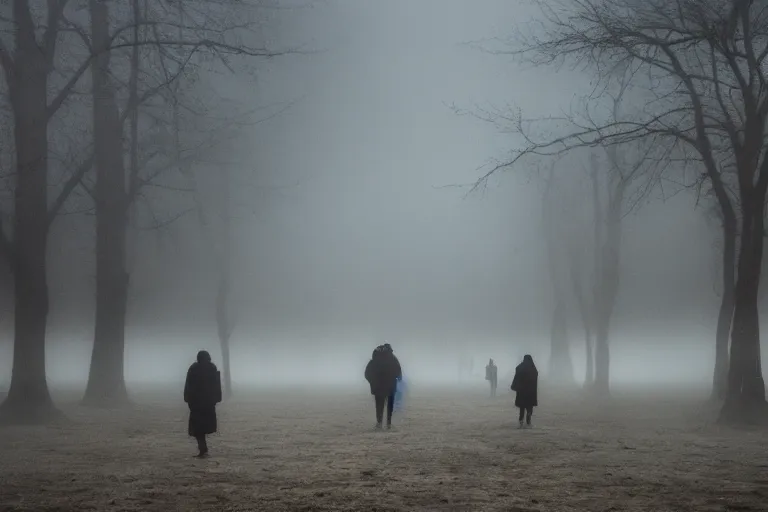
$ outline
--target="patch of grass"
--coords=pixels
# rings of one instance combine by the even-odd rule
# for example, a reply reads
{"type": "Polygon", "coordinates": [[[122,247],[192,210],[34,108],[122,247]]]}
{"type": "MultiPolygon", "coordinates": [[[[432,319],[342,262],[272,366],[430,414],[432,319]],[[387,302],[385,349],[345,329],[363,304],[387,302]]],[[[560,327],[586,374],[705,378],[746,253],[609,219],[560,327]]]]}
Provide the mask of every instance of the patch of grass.
{"type": "Polygon", "coordinates": [[[655,511],[764,510],[768,495],[764,464],[764,430],[731,429],[712,420],[717,415],[696,396],[631,394],[614,396],[610,403],[595,403],[544,392],[531,430],[518,430],[512,396],[504,394],[492,400],[481,391],[461,393],[414,391],[392,431],[373,431],[373,400],[364,392],[305,396],[295,392],[245,395],[219,407],[220,433],[210,438],[211,459],[194,460],[195,442],[186,436],[185,404],[141,394],[134,395],[134,408],[106,411],[70,405],[63,408],[70,421],[39,427],[7,426],[0,431],[0,511],[233,511],[486,510],[543,511],[588,510],[655,511]]]}

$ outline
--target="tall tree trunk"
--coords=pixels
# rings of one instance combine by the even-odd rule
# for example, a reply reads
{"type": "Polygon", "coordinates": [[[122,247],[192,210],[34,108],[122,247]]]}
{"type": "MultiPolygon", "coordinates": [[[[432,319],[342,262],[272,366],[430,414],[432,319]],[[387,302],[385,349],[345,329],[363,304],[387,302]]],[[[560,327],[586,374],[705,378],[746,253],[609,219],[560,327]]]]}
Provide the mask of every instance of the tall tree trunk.
{"type": "Polygon", "coordinates": [[[594,360],[592,342],[592,314],[590,305],[587,302],[580,276],[583,268],[580,259],[576,256],[577,252],[572,246],[570,253],[570,274],[573,292],[577,302],[585,336],[585,370],[584,387],[587,388],[593,384],[594,376],[594,360]]]}
{"type": "Polygon", "coordinates": [[[763,247],[764,215],[764,195],[742,193],[742,233],[739,253],[731,343],[727,393],[721,413],[721,421],[750,422],[766,412],[765,387],[760,361],[760,336],[758,306],[758,292],[761,270],[763,247]]]}
{"type": "Polygon", "coordinates": [[[232,397],[231,361],[230,356],[230,348],[231,328],[228,316],[228,306],[227,306],[229,291],[229,277],[222,271],[219,281],[216,305],[216,318],[218,335],[222,354],[222,365],[224,385],[224,396],[227,398],[232,397]]]}
{"type": "Polygon", "coordinates": [[[589,327],[585,327],[585,354],[586,358],[584,388],[591,387],[594,383],[595,374],[594,367],[594,359],[592,337],[591,331],[589,327]]]}
{"type": "Polygon", "coordinates": [[[728,373],[729,345],[734,309],[734,305],[736,257],[736,231],[735,218],[723,222],[723,237],[724,242],[722,258],[723,274],[723,290],[717,322],[716,332],[715,359],[712,393],[711,397],[715,400],[721,400],[725,399],[727,389],[728,373]]]}
{"type": "Polygon", "coordinates": [[[124,375],[125,326],[129,278],[126,268],[126,248],[128,199],[123,151],[123,130],[114,90],[110,77],[110,54],[108,50],[110,42],[108,5],[100,0],[90,0],[92,38],[94,50],[97,55],[92,64],[93,122],[96,177],[96,316],[93,348],[88,383],[83,402],[89,405],[112,407],[128,403],[124,375]]]}
{"type": "Polygon", "coordinates": [[[222,174],[222,194],[219,214],[221,227],[217,245],[214,241],[214,250],[219,272],[219,283],[216,304],[216,320],[222,354],[222,360],[224,376],[224,392],[226,397],[232,397],[232,386],[230,356],[230,341],[233,328],[233,321],[231,307],[231,192],[231,173],[228,166],[224,166],[222,174]]]}
{"type": "MultiPolygon", "coordinates": [[[[601,303],[601,297],[602,255],[605,221],[601,198],[599,177],[597,172],[599,161],[593,152],[591,159],[592,168],[590,174],[593,199],[593,269],[592,296],[592,305],[590,319],[591,330],[596,339],[594,344],[587,343],[588,347],[588,365],[595,363],[590,373],[592,389],[596,389],[597,373],[598,334],[600,327],[597,309],[601,303]]],[[[604,349],[601,353],[608,352],[604,349]]],[[[603,336],[607,338],[607,333],[603,336]]]]}
{"type": "Polygon", "coordinates": [[[552,214],[552,189],[554,182],[554,165],[550,170],[542,202],[542,221],[547,247],[546,247],[549,266],[549,272],[553,290],[553,308],[550,341],[549,380],[563,384],[573,384],[574,379],[573,370],[567,334],[567,321],[563,287],[561,280],[561,261],[557,258],[560,253],[557,246],[560,240],[556,232],[552,214]]]}
{"type": "Polygon", "coordinates": [[[10,94],[15,126],[16,172],[13,241],[14,293],[15,311],[13,367],[11,383],[6,399],[0,408],[3,421],[25,423],[41,423],[60,415],[52,401],[47,383],[45,347],[47,318],[49,309],[46,263],[48,224],[48,144],[47,131],[48,121],[47,98],[49,62],[38,44],[28,5],[18,0],[14,2],[15,37],[14,74],[10,94]]]}
{"type": "Polygon", "coordinates": [[[565,384],[573,384],[574,379],[567,334],[567,320],[564,299],[561,295],[555,298],[555,305],[553,311],[551,330],[550,345],[549,379],[554,382],[565,384]]]}
{"type": "Polygon", "coordinates": [[[622,180],[614,185],[611,191],[609,203],[604,215],[605,227],[605,232],[601,249],[600,259],[601,265],[599,270],[597,292],[595,299],[595,372],[594,391],[599,394],[610,394],[610,357],[609,336],[611,320],[615,306],[620,277],[620,253],[623,197],[624,197],[626,182],[622,180]]]}
{"type": "Polygon", "coordinates": [[[595,342],[595,369],[593,385],[593,391],[599,395],[608,395],[610,392],[610,363],[609,328],[608,322],[601,318],[597,323],[595,342]]]}

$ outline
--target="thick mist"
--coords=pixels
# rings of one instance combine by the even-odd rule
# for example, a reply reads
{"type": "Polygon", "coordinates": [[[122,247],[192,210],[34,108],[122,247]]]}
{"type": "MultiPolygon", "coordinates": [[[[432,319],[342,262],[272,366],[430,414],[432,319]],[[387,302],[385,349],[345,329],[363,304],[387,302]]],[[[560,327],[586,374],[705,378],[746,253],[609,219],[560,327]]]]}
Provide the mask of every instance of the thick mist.
{"type": "Polygon", "coordinates": [[[154,511],[291,510],[335,511],[766,510],[765,454],[768,414],[761,354],[765,352],[768,179],[768,11],[757,2],[632,0],[13,0],[0,8],[0,510],[154,511]]]}
{"type": "MultiPolygon", "coordinates": [[[[541,233],[541,182],[534,170],[515,170],[493,179],[488,188],[466,195],[487,159],[504,154],[511,140],[492,125],[455,112],[451,105],[468,108],[512,102],[525,107],[528,116],[543,116],[568,108],[589,86],[587,77],[574,72],[519,66],[463,43],[504,34],[533,15],[526,2],[401,1],[327,1],[279,15],[276,40],[303,44],[317,53],[269,61],[255,80],[223,73],[215,78],[213,91],[264,110],[264,122],[243,128],[226,159],[239,163],[233,250],[237,320],[232,339],[234,381],[238,384],[360,383],[369,352],[383,340],[391,341],[409,376],[418,381],[455,382],[459,357],[471,354],[478,375],[489,357],[495,358],[504,377],[524,353],[531,353],[546,372],[552,296],[541,233]]],[[[711,373],[713,336],[718,299],[712,284],[718,256],[712,247],[713,229],[688,193],[663,200],[657,194],[626,218],[622,244],[621,289],[612,328],[612,380],[617,382],[660,381],[708,382],[711,373]],[[675,365],[680,358],[690,362],[682,369],[675,365]]],[[[195,217],[190,214],[167,227],[138,233],[132,243],[132,287],[128,314],[126,378],[129,383],[148,381],[180,382],[197,349],[207,348],[220,360],[213,315],[214,275],[195,217]]],[[[92,338],[94,260],[92,235],[76,217],[57,219],[50,240],[51,333],[47,356],[50,383],[85,382],[92,338]]],[[[577,380],[583,375],[583,339],[575,306],[568,308],[570,346],[577,380]]],[[[0,361],[0,381],[10,381],[10,345],[5,343],[0,361]]],[[[168,195],[163,202],[184,205],[185,198],[168,195]]],[[[9,315],[3,316],[7,340],[9,315]]],[[[559,219],[567,230],[570,218],[559,219]]]]}

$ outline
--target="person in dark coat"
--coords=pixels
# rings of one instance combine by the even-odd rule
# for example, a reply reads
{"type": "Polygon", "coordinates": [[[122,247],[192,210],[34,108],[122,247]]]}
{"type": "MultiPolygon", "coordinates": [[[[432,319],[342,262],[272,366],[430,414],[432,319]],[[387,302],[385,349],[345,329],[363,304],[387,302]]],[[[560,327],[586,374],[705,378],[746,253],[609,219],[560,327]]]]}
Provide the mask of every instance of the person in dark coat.
{"type": "Polygon", "coordinates": [[[376,429],[382,429],[384,404],[387,404],[387,428],[391,428],[392,416],[394,405],[397,380],[402,378],[401,366],[390,345],[385,343],[374,350],[372,357],[365,369],[365,377],[370,386],[371,394],[375,396],[376,419],[376,429]]]}
{"type": "Polygon", "coordinates": [[[197,458],[203,458],[208,456],[208,449],[206,436],[217,431],[216,405],[222,401],[222,394],[220,374],[207,351],[203,350],[197,353],[197,361],[191,365],[187,373],[184,391],[184,400],[188,405],[190,411],[188,425],[188,434],[197,440],[199,452],[197,458]]]}
{"type": "Polygon", "coordinates": [[[524,425],[523,420],[526,420],[525,425],[530,428],[533,408],[538,405],[537,397],[538,379],[538,372],[531,355],[525,355],[523,360],[516,368],[512,384],[511,389],[516,392],[515,406],[519,408],[519,425],[522,429],[524,425]]]}
{"type": "Polygon", "coordinates": [[[495,397],[497,388],[498,378],[498,369],[493,360],[494,359],[490,359],[489,363],[486,367],[486,374],[485,379],[490,382],[491,393],[491,397],[495,397]]]}

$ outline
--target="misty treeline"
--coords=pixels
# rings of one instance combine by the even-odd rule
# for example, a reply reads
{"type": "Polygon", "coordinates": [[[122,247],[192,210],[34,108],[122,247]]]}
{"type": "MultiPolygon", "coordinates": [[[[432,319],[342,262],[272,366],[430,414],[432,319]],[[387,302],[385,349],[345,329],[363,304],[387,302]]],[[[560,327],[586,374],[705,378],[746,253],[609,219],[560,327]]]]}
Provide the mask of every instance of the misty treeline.
{"type": "MultiPolygon", "coordinates": [[[[761,368],[759,310],[764,253],[766,196],[768,191],[768,145],[765,140],[768,117],[768,12],[763,1],[743,0],[539,0],[540,18],[509,38],[483,42],[483,50],[537,66],[564,67],[589,74],[592,90],[577,107],[559,117],[526,119],[519,109],[498,109],[474,114],[503,128],[523,141],[508,158],[493,166],[475,185],[480,186],[495,172],[529,166],[550,167],[544,198],[544,224],[549,246],[552,278],[558,298],[570,287],[584,326],[587,361],[586,385],[599,394],[609,392],[610,321],[620,284],[622,219],[653,193],[665,192],[664,187],[694,194],[705,215],[717,222],[721,268],[716,278],[721,301],[713,341],[715,356],[712,398],[723,401],[721,420],[752,421],[766,418],[765,387],[761,368]],[[587,220],[594,230],[563,230],[562,215],[576,216],[591,209],[587,220]],[[561,194],[551,191],[559,183],[561,194]]],[[[564,326],[564,299],[557,299],[554,307],[552,337],[552,370],[572,377],[564,326]]]]}
{"type": "Polygon", "coordinates": [[[81,213],[83,229],[93,230],[95,241],[95,301],[93,347],[84,404],[116,407],[128,401],[124,378],[125,333],[131,278],[127,262],[130,239],[139,230],[160,228],[187,213],[196,214],[216,263],[219,283],[214,311],[225,358],[225,381],[229,392],[228,343],[234,321],[229,303],[231,275],[229,261],[230,164],[217,163],[217,156],[227,155],[240,123],[252,121],[243,106],[223,99],[214,89],[216,75],[236,72],[251,76],[264,59],[294,52],[272,49],[264,29],[270,25],[276,5],[270,0],[12,0],[0,6],[0,101],[3,117],[0,150],[3,179],[1,248],[3,268],[14,305],[13,366],[11,383],[0,416],[9,421],[44,421],[58,414],[50,396],[45,371],[46,324],[50,307],[46,264],[57,257],[47,250],[48,235],[61,214],[81,213]],[[205,195],[196,184],[203,178],[208,184],[205,195]],[[184,200],[163,201],[170,195],[185,196],[184,200]]]}

